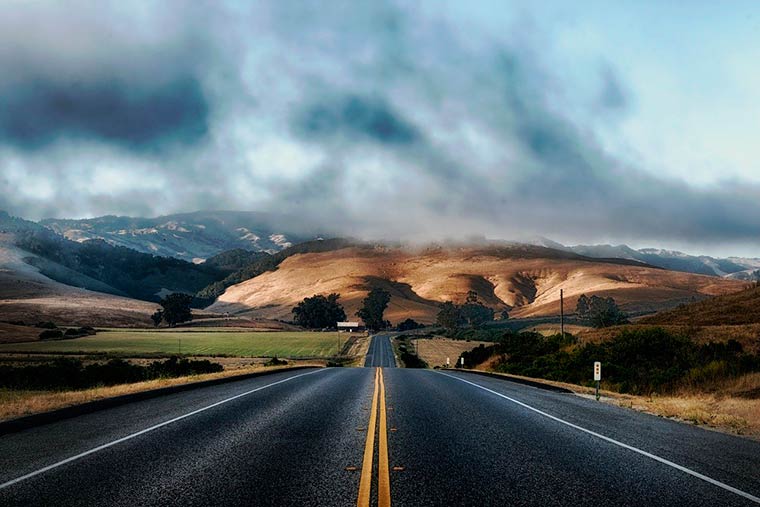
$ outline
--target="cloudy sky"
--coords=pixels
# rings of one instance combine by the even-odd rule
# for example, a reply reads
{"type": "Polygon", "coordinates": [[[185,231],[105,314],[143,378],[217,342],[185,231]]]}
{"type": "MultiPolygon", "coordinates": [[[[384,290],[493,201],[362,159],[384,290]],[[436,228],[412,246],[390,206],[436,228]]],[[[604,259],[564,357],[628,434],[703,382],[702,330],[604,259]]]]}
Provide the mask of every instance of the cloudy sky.
{"type": "Polygon", "coordinates": [[[258,1],[67,2],[6,0],[0,6],[0,208],[27,218],[96,216],[105,214],[154,215],[202,209],[268,210],[301,213],[352,234],[371,237],[435,238],[480,235],[504,239],[542,235],[566,242],[626,242],[636,246],[664,246],[699,252],[760,255],[760,69],[760,4],[733,0],[730,9],[711,1],[464,2],[258,1]]]}

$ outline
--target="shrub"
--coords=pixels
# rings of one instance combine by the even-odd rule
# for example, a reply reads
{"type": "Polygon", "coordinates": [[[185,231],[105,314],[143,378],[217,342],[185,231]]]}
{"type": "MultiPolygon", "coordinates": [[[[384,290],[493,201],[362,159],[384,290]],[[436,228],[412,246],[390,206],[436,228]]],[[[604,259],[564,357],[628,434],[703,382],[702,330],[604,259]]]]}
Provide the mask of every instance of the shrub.
{"type": "Polygon", "coordinates": [[[286,365],[289,363],[285,360],[282,360],[277,358],[279,357],[275,356],[268,361],[263,365],[268,366],[273,366],[286,365]]]}
{"type": "Polygon", "coordinates": [[[57,329],[46,329],[39,334],[39,338],[43,340],[50,339],[55,339],[60,338],[64,336],[63,332],[57,329]]]}

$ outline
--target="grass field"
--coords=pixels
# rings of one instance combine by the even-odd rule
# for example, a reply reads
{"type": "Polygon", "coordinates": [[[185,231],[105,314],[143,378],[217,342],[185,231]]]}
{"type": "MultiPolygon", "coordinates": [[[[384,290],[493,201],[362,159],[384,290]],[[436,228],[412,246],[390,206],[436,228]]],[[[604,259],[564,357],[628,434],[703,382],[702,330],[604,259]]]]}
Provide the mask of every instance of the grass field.
{"type": "MultiPolygon", "coordinates": [[[[245,332],[215,329],[200,331],[166,331],[126,330],[115,331],[100,331],[97,335],[65,340],[7,344],[0,345],[0,353],[18,352],[29,353],[62,353],[66,354],[81,353],[87,354],[102,353],[118,355],[165,355],[176,354],[201,356],[220,355],[247,357],[263,357],[310,358],[334,356],[338,350],[338,339],[336,333],[308,332],[245,332]]],[[[341,343],[345,342],[347,335],[341,334],[341,343]]]]}

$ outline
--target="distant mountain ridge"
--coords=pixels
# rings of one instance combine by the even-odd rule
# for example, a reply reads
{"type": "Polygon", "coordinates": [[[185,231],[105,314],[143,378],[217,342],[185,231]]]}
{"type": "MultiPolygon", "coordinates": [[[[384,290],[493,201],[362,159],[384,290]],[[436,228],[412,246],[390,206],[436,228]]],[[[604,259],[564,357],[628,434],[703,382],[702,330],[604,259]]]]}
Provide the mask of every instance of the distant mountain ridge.
{"type": "Polygon", "coordinates": [[[623,244],[619,245],[583,245],[567,246],[546,238],[534,238],[526,242],[533,244],[576,253],[590,258],[617,258],[635,260],[654,266],[670,270],[730,278],[740,280],[760,280],[760,258],[742,258],[738,257],[718,258],[707,256],[696,256],[673,250],[651,248],[635,249],[623,244]]]}
{"type": "Polygon", "coordinates": [[[309,239],[313,239],[316,228],[306,225],[304,220],[282,215],[255,212],[233,211],[198,211],[149,218],[114,216],[110,215],[88,219],[43,219],[40,224],[71,240],[80,242],[93,239],[101,239],[115,246],[124,246],[144,253],[181,259],[193,262],[199,262],[225,251],[236,249],[274,253],[309,239]]]}
{"type": "MultiPolygon", "coordinates": [[[[311,223],[306,218],[259,212],[237,211],[197,211],[149,218],[117,216],[105,216],[87,219],[43,219],[40,224],[71,240],[80,242],[92,239],[101,239],[115,246],[123,246],[145,253],[176,258],[197,263],[226,251],[237,249],[274,254],[294,245],[320,237],[339,237],[345,234],[341,231],[323,231],[321,226],[311,223]]],[[[624,244],[616,245],[605,244],[567,246],[543,236],[509,243],[539,246],[598,259],[626,259],[665,269],[749,281],[760,280],[760,258],[718,257],[691,255],[671,250],[652,248],[634,249],[624,244]]]]}

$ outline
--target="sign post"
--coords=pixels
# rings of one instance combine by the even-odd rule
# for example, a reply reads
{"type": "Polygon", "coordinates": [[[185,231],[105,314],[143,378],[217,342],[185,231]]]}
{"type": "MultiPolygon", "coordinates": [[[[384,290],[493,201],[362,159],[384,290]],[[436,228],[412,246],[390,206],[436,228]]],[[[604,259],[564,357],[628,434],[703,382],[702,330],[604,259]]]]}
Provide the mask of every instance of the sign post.
{"type": "Polygon", "coordinates": [[[461,368],[464,368],[465,361],[463,355],[460,359],[461,364],[461,368]]]}
{"type": "Polygon", "coordinates": [[[448,356],[446,359],[446,367],[449,368],[450,366],[450,359],[448,356]]]}
{"type": "Polygon", "coordinates": [[[593,375],[594,373],[594,379],[596,382],[596,389],[595,396],[597,401],[600,399],[599,388],[600,390],[601,371],[601,362],[597,361],[594,364],[593,375]]]}

